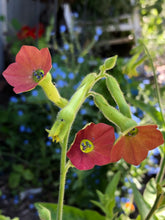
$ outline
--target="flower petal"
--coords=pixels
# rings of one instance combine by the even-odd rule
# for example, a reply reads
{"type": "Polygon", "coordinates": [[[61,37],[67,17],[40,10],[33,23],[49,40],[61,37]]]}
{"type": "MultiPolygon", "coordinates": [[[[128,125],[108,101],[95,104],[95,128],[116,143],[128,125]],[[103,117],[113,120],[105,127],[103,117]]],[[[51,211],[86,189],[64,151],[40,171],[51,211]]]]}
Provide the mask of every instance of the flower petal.
{"type": "Polygon", "coordinates": [[[110,126],[103,123],[96,124],[92,123],[90,123],[81,130],[76,134],[76,137],[68,152],[67,153],[68,158],[69,158],[74,166],[78,169],[83,170],[87,170],[91,169],[96,165],[104,165],[110,163],[110,154],[113,143],[115,139],[114,131],[113,127],[110,126]],[[81,141],[83,140],[86,139],[92,142],[94,146],[93,150],[87,153],[81,151],[80,146],[81,141]]]}
{"type": "Polygon", "coordinates": [[[137,126],[138,132],[135,136],[127,136],[127,135],[120,137],[113,147],[111,153],[111,162],[115,162],[123,158],[126,162],[134,165],[138,165],[139,164],[147,157],[148,151],[153,149],[159,146],[164,142],[162,133],[158,130],[157,129],[157,125],[146,125],[144,126],[137,126]]]}

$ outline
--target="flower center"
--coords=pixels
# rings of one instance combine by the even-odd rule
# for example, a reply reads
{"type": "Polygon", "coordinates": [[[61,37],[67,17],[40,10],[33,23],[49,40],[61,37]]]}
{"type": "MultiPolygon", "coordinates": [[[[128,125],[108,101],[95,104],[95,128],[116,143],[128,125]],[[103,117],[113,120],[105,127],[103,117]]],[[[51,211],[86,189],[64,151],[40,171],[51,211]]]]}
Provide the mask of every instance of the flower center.
{"type": "Polygon", "coordinates": [[[42,79],[44,75],[44,71],[42,69],[38,69],[38,70],[33,71],[33,80],[37,83],[42,79]]]}
{"type": "Polygon", "coordinates": [[[125,135],[127,136],[134,136],[138,133],[138,129],[136,128],[134,128],[125,135]]]}
{"type": "Polygon", "coordinates": [[[83,139],[80,144],[80,148],[82,152],[87,153],[91,152],[94,148],[94,147],[93,143],[89,140],[87,139],[83,139]]]}

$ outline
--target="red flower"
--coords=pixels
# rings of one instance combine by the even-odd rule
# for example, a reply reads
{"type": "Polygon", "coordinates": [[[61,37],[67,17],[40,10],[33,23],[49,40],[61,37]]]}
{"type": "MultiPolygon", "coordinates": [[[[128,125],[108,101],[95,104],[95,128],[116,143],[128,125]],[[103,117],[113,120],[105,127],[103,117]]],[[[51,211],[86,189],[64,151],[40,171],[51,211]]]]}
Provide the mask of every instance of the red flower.
{"type": "Polygon", "coordinates": [[[23,26],[19,32],[18,31],[17,36],[19,40],[23,40],[29,37],[33,38],[34,40],[35,38],[35,32],[28,26],[23,26]]]}
{"type": "Polygon", "coordinates": [[[44,33],[44,28],[43,24],[40,23],[38,28],[36,27],[32,28],[32,31],[34,35],[34,39],[36,39],[42,37],[42,36],[44,33]]]}
{"type": "Polygon", "coordinates": [[[157,129],[157,125],[147,125],[143,126],[138,126],[134,128],[123,136],[120,137],[114,145],[111,152],[111,162],[115,162],[123,158],[126,162],[134,165],[138,165],[139,164],[147,157],[148,151],[153,149],[159,146],[164,143],[163,137],[162,133],[158,130],[157,129]]]}
{"type": "Polygon", "coordinates": [[[15,93],[19,93],[27,91],[32,89],[36,87],[39,82],[44,78],[51,68],[51,56],[47,47],[40,50],[32,46],[22,46],[20,50],[16,56],[16,62],[9,65],[7,69],[3,72],[3,76],[4,76],[8,83],[14,87],[14,89],[13,89],[15,93]]]}
{"type": "Polygon", "coordinates": [[[77,134],[74,141],[69,150],[67,153],[67,155],[70,160],[75,167],[80,170],[87,170],[91,169],[96,165],[104,165],[110,163],[110,154],[112,147],[113,144],[115,140],[114,130],[113,127],[103,123],[96,124],[92,123],[90,123],[77,133],[77,134]]]}

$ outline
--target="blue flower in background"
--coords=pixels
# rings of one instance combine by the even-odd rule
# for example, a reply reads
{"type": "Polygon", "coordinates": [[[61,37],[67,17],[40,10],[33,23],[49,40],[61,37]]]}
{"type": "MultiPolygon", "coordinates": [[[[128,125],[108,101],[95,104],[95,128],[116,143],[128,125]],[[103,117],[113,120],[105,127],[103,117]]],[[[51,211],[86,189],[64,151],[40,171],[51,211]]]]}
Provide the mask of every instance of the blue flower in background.
{"type": "Polygon", "coordinates": [[[97,184],[99,184],[100,183],[100,179],[96,179],[95,182],[97,184]]]}
{"type": "Polygon", "coordinates": [[[137,96],[138,94],[138,90],[136,89],[131,89],[131,91],[132,95],[133,95],[137,96]]]}
{"type": "Polygon", "coordinates": [[[26,131],[26,127],[24,125],[20,125],[19,130],[21,132],[25,132],[26,131]]]}
{"type": "Polygon", "coordinates": [[[66,30],[66,26],[65,25],[61,25],[60,28],[60,33],[64,33],[66,30]]]}
{"type": "Polygon", "coordinates": [[[133,191],[130,187],[128,190],[128,194],[132,194],[133,192],[133,191]]]}
{"type": "Polygon", "coordinates": [[[22,95],[21,96],[21,101],[24,102],[26,101],[26,97],[22,95]]]}
{"type": "Polygon", "coordinates": [[[31,93],[33,97],[34,95],[34,97],[38,96],[38,91],[37,90],[33,90],[31,93]]]}
{"type": "Polygon", "coordinates": [[[146,173],[150,176],[151,175],[157,174],[159,172],[160,168],[161,167],[152,167],[148,165],[145,165],[145,168],[149,171],[146,173]]]}
{"type": "Polygon", "coordinates": [[[18,100],[15,96],[11,96],[10,98],[10,102],[15,103],[19,102],[18,101],[18,100]]]}
{"type": "Polygon", "coordinates": [[[84,62],[84,58],[82,57],[78,57],[77,61],[80,65],[81,64],[84,62]]]}
{"type": "Polygon", "coordinates": [[[146,87],[145,86],[144,83],[140,83],[139,86],[142,90],[146,87]]]}
{"type": "Polygon", "coordinates": [[[145,85],[150,84],[150,80],[148,79],[144,79],[143,82],[145,85]]]}
{"type": "Polygon", "coordinates": [[[62,71],[61,72],[60,76],[64,79],[66,78],[66,73],[62,71]]]}
{"type": "Polygon", "coordinates": [[[13,202],[15,205],[19,203],[19,196],[17,195],[15,196],[14,197],[14,201],[13,202]]]}
{"type": "Polygon", "coordinates": [[[47,141],[46,144],[46,146],[51,146],[52,142],[51,141],[47,141]]]}
{"type": "Polygon", "coordinates": [[[22,116],[24,114],[22,110],[18,110],[17,114],[20,116],[22,116]]]}
{"type": "Polygon", "coordinates": [[[132,114],[136,113],[136,108],[134,106],[130,106],[131,113],[134,113],[132,114]]]}
{"type": "Polygon", "coordinates": [[[58,86],[56,87],[62,88],[66,86],[67,86],[67,82],[66,82],[62,80],[58,80],[56,84],[58,86]]]}
{"type": "Polygon", "coordinates": [[[23,140],[25,141],[23,142],[25,145],[29,144],[29,140],[25,139],[27,140],[23,140]]]}
{"type": "Polygon", "coordinates": [[[152,155],[149,157],[149,159],[152,163],[157,164],[159,163],[159,160],[152,155]]]}
{"type": "Polygon", "coordinates": [[[34,209],[34,207],[35,209],[34,204],[30,203],[32,204],[29,204],[29,209],[34,209]]]}
{"type": "Polygon", "coordinates": [[[54,69],[58,68],[58,64],[57,63],[53,63],[52,65],[54,69]]]}
{"type": "Polygon", "coordinates": [[[55,153],[59,154],[61,151],[61,149],[60,148],[56,148],[55,151],[55,153]]]}
{"type": "Polygon", "coordinates": [[[71,179],[67,179],[66,182],[67,184],[71,184],[72,180],[71,182],[71,179]]]}
{"type": "Polygon", "coordinates": [[[47,115],[47,119],[50,120],[52,119],[52,116],[51,115],[47,115]]]}
{"type": "Polygon", "coordinates": [[[133,120],[136,122],[138,123],[136,124],[140,123],[141,120],[133,114],[131,115],[133,120]]]}
{"type": "Polygon", "coordinates": [[[116,131],[115,133],[115,137],[116,139],[120,136],[119,135],[116,131]]]}
{"type": "Polygon", "coordinates": [[[2,200],[4,200],[8,197],[4,194],[2,194],[1,197],[2,200]]]}
{"type": "Polygon", "coordinates": [[[94,38],[95,41],[98,41],[99,40],[99,36],[97,35],[95,35],[94,38]]]}
{"type": "Polygon", "coordinates": [[[124,203],[131,201],[129,199],[125,197],[121,197],[121,202],[124,203]]]}
{"type": "Polygon", "coordinates": [[[78,12],[73,12],[72,15],[73,16],[76,18],[80,17],[79,16],[78,12]]]}
{"type": "Polygon", "coordinates": [[[103,32],[101,27],[97,27],[96,29],[96,33],[98,36],[102,35],[103,32]]]}
{"type": "Polygon", "coordinates": [[[74,74],[75,73],[71,72],[68,74],[68,78],[72,80],[73,78],[74,80],[74,74]]]}
{"type": "Polygon", "coordinates": [[[62,55],[61,58],[61,60],[66,60],[68,58],[64,55],[62,55]]]}
{"type": "Polygon", "coordinates": [[[27,127],[26,130],[27,133],[31,133],[32,131],[33,130],[29,127],[27,127]]]}
{"type": "Polygon", "coordinates": [[[34,195],[32,194],[31,194],[27,197],[31,200],[35,199],[34,198],[34,195]]]}
{"type": "Polygon", "coordinates": [[[65,43],[64,46],[63,46],[65,50],[69,50],[69,44],[65,43]]]}
{"type": "Polygon", "coordinates": [[[160,152],[159,148],[156,148],[152,150],[153,154],[156,156],[157,156],[161,153],[160,152]]]}
{"type": "Polygon", "coordinates": [[[77,177],[77,173],[73,173],[72,176],[72,177],[76,178],[77,177]]]}
{"type": "Polygon", "coordinates": [[[87,113],[86,109],[81,109],[80,112],[81,115],[85,115],[87,113]]]}
{"type": "Polygon", "coordinates": [[[93,100],[89,100],[89,104],[90,106],[94,106],[94,101],[93,100]]]}

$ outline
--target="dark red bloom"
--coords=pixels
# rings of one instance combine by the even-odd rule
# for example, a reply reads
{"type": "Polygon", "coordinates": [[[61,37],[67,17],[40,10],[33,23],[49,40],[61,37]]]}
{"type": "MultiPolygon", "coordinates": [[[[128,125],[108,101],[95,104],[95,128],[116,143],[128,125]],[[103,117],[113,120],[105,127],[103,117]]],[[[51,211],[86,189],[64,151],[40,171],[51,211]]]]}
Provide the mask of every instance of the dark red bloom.
{"type": "Polygon", "coordinates": [[[138,126],[132,129],[118,139],[112,148],[111,155],[111,162],[115,162],[123,158],[126,162],[134,165],[138,165],[139,164],[147,157],[148,151],[153,149],[159,146],[164,143],[163,137],[162,133],[158,130],[157,129],[157,125],[146,125],[144,126],[138,126]]]}
{"type": "Polygon", "coordinates": [[[9,65],[7,69],[3,72],[3,76],[4,76],[8,83],[14,87],[14,89],[13,89],[15,93],[19,93],[27,91],[32,89],[36,87],[40,81],[44,78],[51,68],[52,67],[51,60],[51,56],[47,47],[40,50],[35,47],[31,46],[22,46],[20,50],[16,56],[16,62],[9,65]]]}
{"type": "Polygon", "coordinates": [[[34,39],[35,39],[35,32],[28,26],[23,26],[19,32],[18,31],[17,36],[19,40],[23,40],[30,37],[34,39]]]}
{"type": "Polygon", "coordinates": [[[36,27],[32,28],[32,31],[34,35],[34,39],[36,39],[42,37],[44,33],[44,28],[43,23],[42,25],[40,22],[39,27],[36,27]]]}
{"type": "Polygon", "coordinates": [[[103,123],[93,124],[95,123],[90,123],[77,133],[75,139],[67,153],[67,155],[70,160],[75,167],[80,170],[87,170],[91,169],[96,165],[104,165],[110,163],[110,155],[112,147],[113,144],[115,140],[114,129],[113,127],[103,123]]]}

